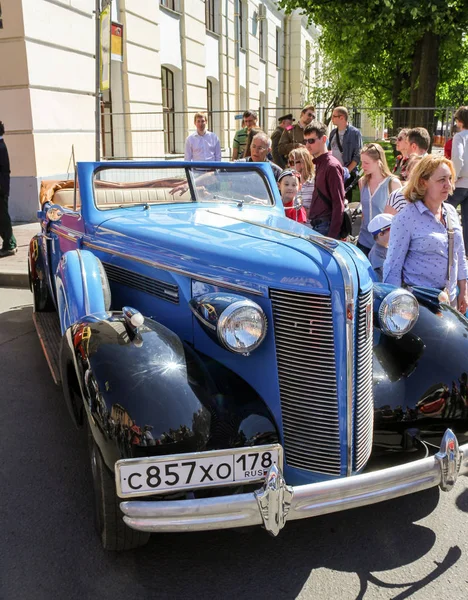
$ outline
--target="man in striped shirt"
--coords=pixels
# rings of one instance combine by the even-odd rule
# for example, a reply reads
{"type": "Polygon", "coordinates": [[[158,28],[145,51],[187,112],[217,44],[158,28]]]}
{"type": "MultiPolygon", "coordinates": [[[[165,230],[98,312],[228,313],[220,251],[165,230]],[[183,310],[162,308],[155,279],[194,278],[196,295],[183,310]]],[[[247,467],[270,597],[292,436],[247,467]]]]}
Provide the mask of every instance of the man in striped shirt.
{"type": "Polygon", "coordinates": [[[248,110],[243,113],[243,123],[244,127],[236,132],[234,137],[233,144],[232,161],[242,158],[244,153],[247,142],[247,138],[249,133],[252,128],[257,126],[257,113],[253,111],[248,110]]]}

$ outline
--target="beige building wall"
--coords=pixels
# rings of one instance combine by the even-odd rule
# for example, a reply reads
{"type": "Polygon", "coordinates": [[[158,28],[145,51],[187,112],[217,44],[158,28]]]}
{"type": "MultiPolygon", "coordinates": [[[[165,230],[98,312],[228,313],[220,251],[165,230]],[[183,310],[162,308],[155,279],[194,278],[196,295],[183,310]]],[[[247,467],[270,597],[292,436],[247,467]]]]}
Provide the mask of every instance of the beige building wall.
{"type": "MultiPolygon", "coordinates": [[[[298,13],[287,16],[279,10],[273,0],[214,0],[214,21],[212,30],[206,27],[205,0],[112,0],[112,20],[123,25],[123,61],[111,60],[111,91],[102,93],[103,107],[101,151],[103,157],[144,159],[159,158],[174,159],[183,156],[185,137],[194,130],[194,113],[208,108],[207,85],[212,89],[210,128],[220,136],[224,158],[230,158],[233,135],[241,124],[240,115],[246,109],[260,110],[261,126],[269,132],[275,128],[278,116],[305,103],[307,96],[307,81],[312,61],[307,61],[306,46],[315,50],[316,31],[298,13]],[[174,152],[167,153],[164,135],[168,117],[163,116],[165,104],[162,72],[172,73],[174,92],[174,152]]],[[[71,160],[72,146],[77,160],[95,160],[95,0],[1,0],[4,28],[0,30],[0,117],[7,129],[6,140],[12,165],[11,212],[14,220],[34,219],[37,207],[37,191],[42,178],[66,178],[73,169],[71,160]]]]}

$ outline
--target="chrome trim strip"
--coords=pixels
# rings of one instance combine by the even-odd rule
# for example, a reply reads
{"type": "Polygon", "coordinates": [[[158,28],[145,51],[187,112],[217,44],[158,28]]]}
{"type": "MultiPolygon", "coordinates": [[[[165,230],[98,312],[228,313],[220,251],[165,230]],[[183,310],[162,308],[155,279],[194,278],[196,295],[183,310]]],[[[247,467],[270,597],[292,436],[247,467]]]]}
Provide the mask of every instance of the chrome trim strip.
{"type": "Polygon", "coordinates": [[[266,286],[264,292],[254,289],[216,279],[205,277],[198,274],[167,265],[114,250],[86,241],[84,241],[82,245],[114,256],[119,256],[126,259],[135,261],[145,265],[161,269],[165,271],[172,272],[200,281],[224,288],[230,289],[254,295],[265,296],[268,294],[268,289],[266,286]]]}
{"type": "Polygon", "coordinates": [[[86,278],[86,271],[80,249],[76,249],[77,254],[79,259],[82,279],[82,283],[84,299],[85,309],[85,315],[89,315],[91,311],[90,308],[88,293],[88,288],[86,278]]]}
{"type": "Polygon", "coordinates": [[[64,238],[70,241],[76,242],[79,238],[80,236],[72,234],[67,234],[63,232],[56,230],[54,230],[54,233],[60,237],[64,238]]]}
{"type": "Polygon", "coordinates": [[[50,233],[54,233],[58,236],[74,242],[82,238],[82,233],[74,233],[74,230],[67,228],[63,228],[63,226],[59,226],[55,224],[51,229],[50,233]],[[62,227],[62,229],[59,228],[62,227]]]}
{"type": "MultiPolygon", "coordinates": [[[[257,492],[200,499],[163,501],[125,501],[120,503],[126,524],[135,530],[158,532],[171,532],[217,530],[244,526],[263,525],[275,534],[275,528],[284,524],[286,520],[295,520],[327,514],[389,500],[437,486],[443,487],[451,483],[454,470],[459,475],[468,475],[468,443],[457,449],[458,444],[454,444],[453,450],[446,453],[443,448],[434,456],[402,465],[359,475],[294,487],[287,486],[277,477],[271,500],[262,502],[262,492],[266,491],[265,485],[257,492]],[[274,523],[270,530],[272,516],[274,523]]],[[[450,432],[447,443],[454,434],[450,432]]]]}
{"type": "Polygon", "coordinates": [[[347,264],[339,253],[332,253],[340,268],[343,278],[345,293],[346,327],[346,337],[347,389],[346,393],[347,399],[347,475],[350,476],[352,472],[352,462],[353,410],[353,389],[354,367],[354,319],[355,315],[354,296],[354,282],[347,264]],[[351,318],[349,318],[349,309],[350,309],[351,318]]]}
{"type": "Polygon", "coordinates": [[[197,309],[193,306],[192,306],[189,301],[188,305],[194,316],[204,325],[210,329],[214,331],[216,331],[217,327],[203,318],[201,314],[197,311],[197,309]]]}

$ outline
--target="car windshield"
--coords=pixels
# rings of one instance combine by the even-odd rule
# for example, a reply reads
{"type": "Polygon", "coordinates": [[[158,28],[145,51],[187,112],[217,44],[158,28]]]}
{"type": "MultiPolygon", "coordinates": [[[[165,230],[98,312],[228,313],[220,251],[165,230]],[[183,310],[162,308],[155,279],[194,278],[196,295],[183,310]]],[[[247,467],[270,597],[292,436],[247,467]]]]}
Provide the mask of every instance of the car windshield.
{"type": "Polygon", "coordinates": [[[249,166],[232,168],[206,168],[199,169],[169,166],[162,168],[101,168],[94,173],[94,197],[97,208],[104,210],[156,204],[168,204],[210,201],[249,204],[272,205],[273,201],[268,184],[261,172],[249,166]]]}

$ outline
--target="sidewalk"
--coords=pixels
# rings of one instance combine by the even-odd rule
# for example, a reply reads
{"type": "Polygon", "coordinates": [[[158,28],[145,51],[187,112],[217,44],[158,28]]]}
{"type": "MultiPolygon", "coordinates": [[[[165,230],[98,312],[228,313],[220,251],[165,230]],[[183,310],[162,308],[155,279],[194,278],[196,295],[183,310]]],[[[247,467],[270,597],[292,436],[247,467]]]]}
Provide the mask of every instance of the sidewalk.
{"type": "Polygon", "coordinates": [[[29,243],[32,237],[41,230],[39,222],[32,223],[24,223],[13,224],[13,229],[18,245],[18,252],[13,256],[0,258],[0,287],[29,288],[28,273],[28,255],[29,243]]]}

